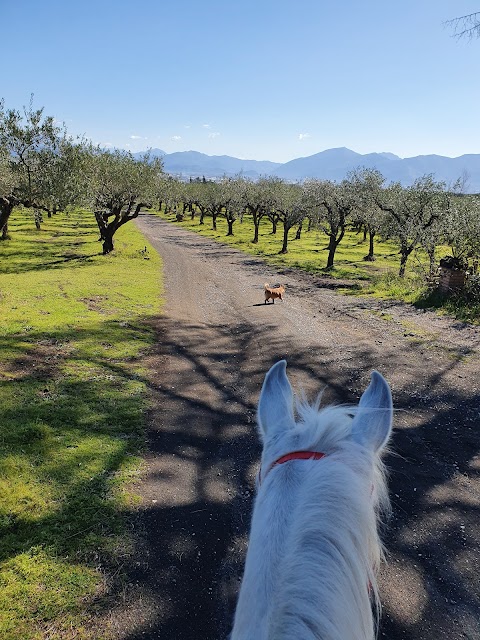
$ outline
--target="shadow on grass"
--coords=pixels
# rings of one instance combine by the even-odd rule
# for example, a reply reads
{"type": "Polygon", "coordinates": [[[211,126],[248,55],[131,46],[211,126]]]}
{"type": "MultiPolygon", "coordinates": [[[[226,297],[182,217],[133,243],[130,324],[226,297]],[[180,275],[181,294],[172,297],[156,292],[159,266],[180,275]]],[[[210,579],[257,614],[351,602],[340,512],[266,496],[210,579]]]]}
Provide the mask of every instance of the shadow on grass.
{"type": "Polygon", "coordinates": [[[417,308],[428,309],[442,309],[464,323],[480,323],[480,303],[478,291],[476,297],[469,297],[468,293],[462,291],[449,294],[445,294],[436,289],[432,290],[427,290],[420,298],[416,300],[415,305],[417,308]]]}
{"type": "Polygon", "coordinates": [[[72,329],[48,334],[36,332],[3,338],[0,343],[5,357],[0,368],[0,459],[5,479],[13,481],[12,496],[4,496],[10,509],[0,520],[0,559],[4,560],[35,547],[48,547],[53,553],[61,556],[74,554],[89,561],[97,556],[108,537],[119,532],[122,520],[120,505],[113,491],[116,475],[143,446],[145,400],[141,398],[144,385],[134,369],[135,359],[108,360],[108,348],[114,341],[119,349],[134,338],[143,338],[148,345],[151,335],[149,328],[125,327],[107,320],[88,332],[72,329]]]}

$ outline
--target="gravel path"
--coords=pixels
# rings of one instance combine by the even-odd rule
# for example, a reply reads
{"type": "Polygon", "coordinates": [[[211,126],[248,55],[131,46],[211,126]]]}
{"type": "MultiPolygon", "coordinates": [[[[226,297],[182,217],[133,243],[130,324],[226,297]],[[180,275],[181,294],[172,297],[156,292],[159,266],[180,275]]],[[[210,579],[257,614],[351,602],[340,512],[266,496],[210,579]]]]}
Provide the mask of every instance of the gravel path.
{"type": "Polygon", "coordinates": [[[136,224],[164,259],[166,314],[157,321],[158,350],[149,360],[153,404],[147,474],[140,488],[143,500],[138,523],[143,532],[143,543],[130,570],[130,585],[113,616],[119,639],[221,640],[227,637],[244,559],[259,446],[255,430],[256,403],[265,372],[275,361],[286,357],[291,384],[311,396],[324,386],[326,402],[357,402],[374,368],[382,372],[391,384],[396,411],[391,455],[386,459],[391,472],[390,488],[394,512],[385,536],[389,563],[382,569],[381,588],[384,609],[379,636],[395,640],[480,639],[480,357],[480,331],[462,323],[400,304],[339,295],[327,280],[289,270],[280,272],[260,261],[146,214],[136,224]],[[286,283],[285,303],[263,304],[263,282],[286,283]]]}

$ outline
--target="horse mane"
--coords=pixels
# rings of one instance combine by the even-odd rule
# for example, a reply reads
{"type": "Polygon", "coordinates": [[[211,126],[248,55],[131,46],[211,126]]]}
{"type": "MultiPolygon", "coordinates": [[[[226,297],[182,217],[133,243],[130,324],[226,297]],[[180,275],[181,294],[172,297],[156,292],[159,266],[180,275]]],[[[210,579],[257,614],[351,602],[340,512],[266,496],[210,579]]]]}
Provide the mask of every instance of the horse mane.
{"type": "MultiPolygon", "coordinates": [[[[269,501],[276,501],[271,512],[278,515],[284,509],[288,523],[282,533],[264,528],[258,537],[252,528],[251,545],[261,549],[264,557],[260,559],[253,550],[255,571],[261,573],[262,564],[267,563],[269,546],[281,561],[267,568],[266,591],[256,596],[265,600],[268,611],[263,631],[251,637],[273,640],[309,639],[336,640],[371,640],[375,635],[381,608],[378,592],[376,573],[384,554],[377,526],[390,510],[385,468],[379,456],[358,445],[350,438],[353,418],[358,407],[344,406],[320,408],[318,401],[310,405],[303,400],[297,404],[298,420],[289,432],[265,446],[262,458],[262,473],[264,464],[289,450],[323,451],[327,456],[320,461],[305,461],[293,466],[285,465],[268,474],[259,490],[254,511],[267,510],[269,501]]],[[[254,600],[256,591],[246,566],[247,589],[252,588],[254,600]]],[[[248,638],[241,634],[233,638],[248,638]]]]}
{"type": "MultiPolygon", "coordinates": [[[[358,408],[350,406],[330,406],[319,409],[320,399],[310,405],[304,399],[297,404],[298,420],[294,428],[283,439],[280,449],[322,451],[327,456],[319,462],[298,465],[296,473],[303,476],[297,482],[284,548],[282,566],[275,579],[276,587],[271,596],[270,610],[275,613],[268,623],[268,633],[265,637],[277,640],[296,638],[315,638],[343,640],[347,638],[368,639],[374,637],[381,609],[376,574],[385,552],[377,528],[390,510],[385,467],[379,455],[368,452],[350,439],[352,420],[358,408]],[[316,491],[304,491],[306,482],[316,491]],[[339,630],[338,619],[343,621],[339,630]]],[[[271,484],[285,482],[292,488],[293,470],[286,468],[277,471],[277,476],[270,478],[271,484]]],[[[276,489],[269,485],[267,476],[264,490],[267,495],[276,489]]],[[[267,446],[268,457],[273,453],[267,446]]]]}

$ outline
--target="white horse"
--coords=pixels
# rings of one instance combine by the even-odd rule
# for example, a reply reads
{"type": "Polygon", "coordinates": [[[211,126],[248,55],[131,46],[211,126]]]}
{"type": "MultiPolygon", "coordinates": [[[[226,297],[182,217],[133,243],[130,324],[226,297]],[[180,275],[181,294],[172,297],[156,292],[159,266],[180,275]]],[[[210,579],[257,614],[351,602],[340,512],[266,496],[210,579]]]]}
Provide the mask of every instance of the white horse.
{"type": "Polygon", "coordinates": [[[295,422],[293,393],[286,374],[286,361],[274,365],[266,375],[259,400],[258,418],[263,448],[244,574],[236,610],[231,640],[370,640],[375,638],[379,606],[376,575],[383,553],[378,531],[378,520],[390,509],[384,470],[380,455],[390,436],[393,410],[390,388],[379,372],[372,372],[370,385],[363,394],[357,407],[329,407],[319,410],[319,400],[312,407],[304,401],[298,404],[299,421],[295,422]]]}

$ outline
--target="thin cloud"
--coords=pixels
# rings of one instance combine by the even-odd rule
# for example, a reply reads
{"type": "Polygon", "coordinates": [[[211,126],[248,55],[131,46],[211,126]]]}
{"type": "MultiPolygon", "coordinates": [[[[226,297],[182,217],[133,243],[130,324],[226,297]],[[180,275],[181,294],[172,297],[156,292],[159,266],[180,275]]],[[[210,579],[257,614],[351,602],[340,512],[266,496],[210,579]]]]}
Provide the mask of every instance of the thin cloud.
{"type": "Polygon", "coordinates": [[[135,140],[145,140],[148,138],[136,135],[132,135],[131,134],[130,139],[135,140]]]}
{"type": "Polygon", "coordinates": [[[214,139],[221,135],[220,134],[219,132],[211,132],[213,133],[209,133],[208,136],[210,139],[214,139]]]}
{"type": "Polygon", "coordinates": [[[211,127],[211,125],[209,124],[203,124],[203,126],[202,124],[203,128],[210,129],[211,127]]]}
{"type": "Polygon", "coordinates": [[[171,138],[172,141],[178,141],[182,139],[181,136],[177,135],[173,136],[171,138]]]}
{"type": "Polygon", "coordinates": [[[298,137],[299,141],[310,138],[311,137],[309,133],[300,133],[298,137]]]}

